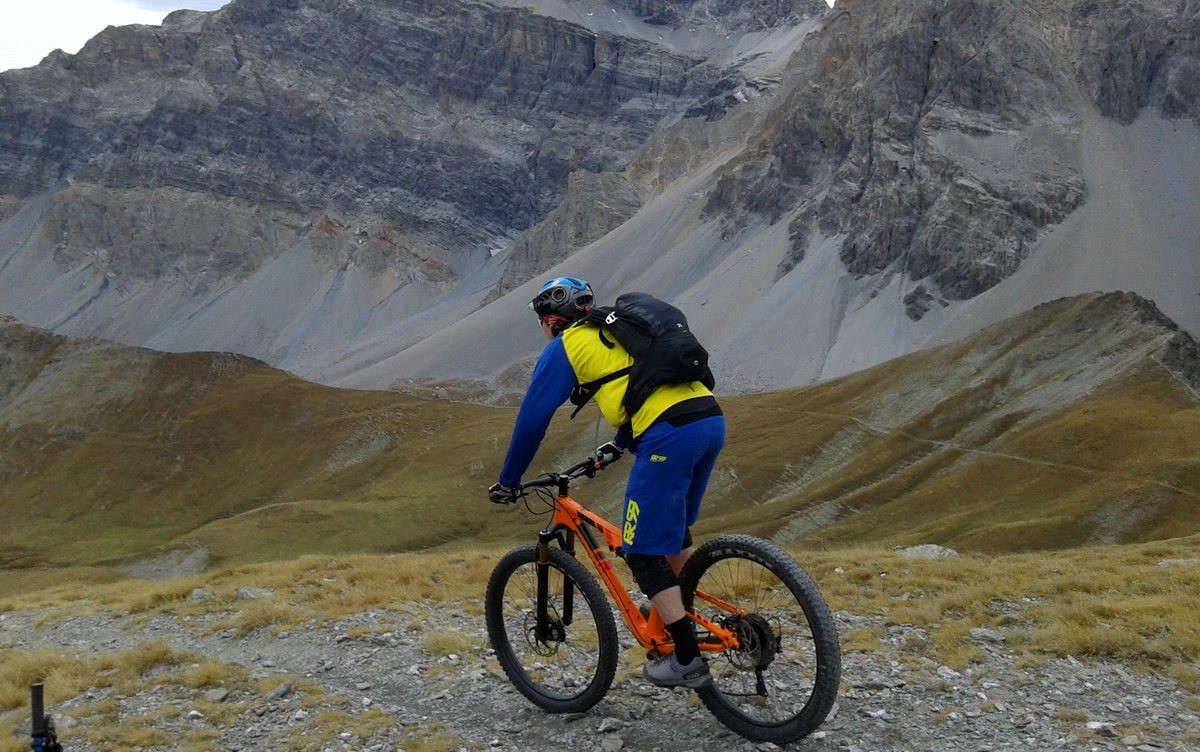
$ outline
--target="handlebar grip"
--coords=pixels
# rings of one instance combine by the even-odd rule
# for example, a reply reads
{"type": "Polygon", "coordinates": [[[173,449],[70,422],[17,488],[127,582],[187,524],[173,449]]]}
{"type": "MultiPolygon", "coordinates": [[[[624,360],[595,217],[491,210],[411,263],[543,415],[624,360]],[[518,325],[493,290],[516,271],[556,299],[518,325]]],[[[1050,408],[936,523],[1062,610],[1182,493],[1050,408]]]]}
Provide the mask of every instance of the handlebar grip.
{"type": "Polygon", "coordinates": [[[585,460],[577,464],[562,472],[561,474],[571,477],[575,477],[579,474],[583,474],[589,469],[594,469],[596,462],[595,458],[590,457],[585,460]]]}

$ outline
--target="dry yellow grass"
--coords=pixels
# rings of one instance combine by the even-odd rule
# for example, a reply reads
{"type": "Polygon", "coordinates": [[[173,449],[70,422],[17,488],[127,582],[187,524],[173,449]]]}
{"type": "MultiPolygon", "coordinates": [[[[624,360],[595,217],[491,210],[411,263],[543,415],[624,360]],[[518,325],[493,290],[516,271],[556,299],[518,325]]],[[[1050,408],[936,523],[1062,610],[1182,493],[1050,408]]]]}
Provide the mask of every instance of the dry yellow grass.
{"type": "Polygon", "coordinates": [[[872,628],[859,628],[839,636],[843,653],[866,652],[879,652],[884,648],[881,640],[879,630],[872,628]]]}
{"type": "Polygon", "coordinates": [[[1000,628],[1008,635],[1010,648],[1033,654],[1112,657],[1147,665],[1164,667],[1200,657],[1200,629],[1193,615],[1200,612],[1200,566],[1158,567],[1158,560],[1197,558],[1200,541],[1190,538],[1136,546],[1112,546],[1050,553],[997,556],[968,555],[952,560],[908,561],[893,552],[866,549],[796,552],[797,559],[812,572],[833,607],[880,616],[888,623],[938,624],[932,631],[933,650],[946,659],[961,664],[974,658],[967,634],[971,626],[1000,628]]]}
{"type": "Polygon", "coordinates": [[[438,729],[422,734],[410,734],[403,746],[405,750],[413,752],[454,752],[466,746],[464,742],[443,729],[438,729]]]}
{"type": "Polygon", "coordinates": [[[144,643],[124,653],[115,662],[115,666],[128,674],[142,675],[152,668],[164,665],[174,665],[186,660],[186,657],[176,653],[166,646],[160,643],[144,643]]]}
{"type": "Polygon", "coordinates": [[[964,620],[954,620],[939,626],[934,632],[933,643],[930,647],[929,656],[944,665],[958,669],[963,668],[981,657],[983,653],[968,638],[971,623],[964,620]]]}
{"type": "Polygon", "coordinates": [[[208,729],[200,729],[191,733],[189,739],[183,741],[181,747],[184,752],[210,752],[217,748],[217,744],[219,737],[219,733],[214,730],[208,729]]]}
{"type": "Polygon", "coordinates": [[[426,632],[421,639],[421,648],[435,657],[443,657],[451,655],[464,655],[481,646],[477,637],[463,632],[441,631],[437,632],[426,632]]]}
{"type": "Polygon", "coordinates": [[[329,710],[316,713],[310,720],[310,730],[300,738],[294,735],[274,737],[279,749],[298,750],[308,750],[325,747],[335,741],[350,745],[358,744],[378,733],[394,726],[396,722],[389,715],[377,709],[370,709],[356,715],[352,715],[343,711],[329,710]],[[342,736],[348,733],[350,737],[342,736]]]}
{"type": "MultiPolygon", "coordinates": [[[[148,671],[167,666],[174,667],[190,659],[156,643],[149,643],[126,652],[110,656],[81,655],[52,650],[20,651],[12,650],[0,651],[0,741],[0,750],[29,749],[25,741],[15,745],[9,740],[24,737],[27,732],[28,684],[41,681],[46,684],[46,702],[52,706],[77,696],[85,690],[125,685],[126,690],[135,691],[145,683],[148,671]]],[[[117,723],[117,703],[111,699],[92,704],[71,715],[91,719],[84,737],[101,749],[133,749],[166,744],[160,732],[149,727],[154,719],[147,717],[129,718],[117,723]]]]}
{"type": "MultiPolygon", "coordinates": [[[[114,726],[90,727],[83,730],[82,737],[103,752],[123,752],[127,750],[141,750],[167,747],[173,742],[173,738],[163,731],[150,727],[135,727],[123,724],[114,726]]],[[[136,723],[136,718],[130,720],[136,723]]]]}
{"type": "MultiPolygon", "coordinates": [[[[110,696],[79,703],[66,712],[75,722],[71,729],[71,737],[86,740],[97,750],[163,749],[212,750],[220,728],[230,728],[248,709],[247,701],[252,702],[284,681],[291,681],[302,708],[350,707],[347,699],[328,696],[313,682],[283,675],[251,684],[249,669],[173,652],[153,642],[118,654],[97,656],[90,651],[82,655],[50,650],[30,651],[0,650],[0,752],[28,750],[28,683],[45,681],[47,703],[52,713],[62,716],[61,705],[90,689],[110,696]],[[118,697],[135,697],[152,683],[168,696],[184,699],[204,716],[204,726],[180,730],[173,724],[170,736],[160,727],[181,715],[181,709],[170,705],[151,712],[136,712],[118,697]],[[200,689],[216,685],[235,690],[235,695],[223,703],[209,702],[198,695],[200,689]],[[259,690],[242,694],[239,700],[238,690],[259,690]]],[[[361,741],[394,725],[394,719],[375,709],[355,713],[351,723],[346,712],[324,710],[314,714],[288,739],[277,739],[274,748],[283,749],[299,740],[331,739],[350,728],[361,741]]]]}
{"type": "MultiPolygon", "coordinates": [[[[904,646],[903,651],[926,654],[958,668],[976,659],[979,650],[968,635],[972,627],[998,628],[1007,636],[1007,647],[1030,664],[1054,655],[1111,657],[1168,671],[1181,685],[1196,691],[1194,663],[1200,654],[1200,629],[1193,615],[1200,612],[1200,566],[1157,567],[1159,560],[1200,558],[1200,539],[1196,537],[1148,544],[1100,547],[1049,553],[1000,555],[967,554],[952,560],[910,561],[891,550],[872,548],[793,550],[794,557],[812,573],[833,609],[880,617],[885,623],[927,626],[928,644],[904,646]]],[[[9,597],[15,607],[42,606],[50,619],[92,610],[125,613],[229,614],[227,623],[244,628],[291,629],[380,608],[409,609],[462,608],[460,604],[477,604],[500,550],[376,556],[306,557],[293,561],[222,569],[173,589],[130,582],[59,587],[60,601],[53,605],[45,592],[9,597]],[[237,601],[235,591],[240,586],[273,587],[278,593],[268,601],[237,601]],[[211,602],[191,602],[185,594],[199,584],[215,592],[211,602]]],[[[426,628],[422,645],[432,654],[467,653],[477,646],[474,636],[426,628]]],[[[877,649],[878,636],[863,632],[844,636],[847,649],[877,649]]],[[[148,666],[170,657],[150,646],[127,658],[148,666]]]]}
{"type": "Polygon", "coordinates": [[[1200,696],[1200,663],[1194,663],[1190,665],[1184,664],[1178,664],[1171,666],[1167,669],[1167,675],[1171,677],[1181,687],[1195,695],[1200,696]]]}
{"type": "Polygon", "coordinates": [[[72,583],[7,597],[8,606],[43,610],[45,620],[97,613],[152,615],[167,612],[182,615],[226,613],[229,619],[216,625],[215,629],[235,628],[244,633],[269,626],[278,629],[294,628],[314,620],[325,622],[371,609],[392,608],[411,602],[464,602],[468,612],[478,612],[486,580],[502,551],[470,552],[455,551],[423,554],[365,555],[338,557],[308,556],[289,561],[217,569],[203,576],[176,583],[155,583],[126,579],[106,584],[72,583]],[[239,587],[275,588],[276,596],[263,600],[239,600],[235,594],[239,587]],[[206,587],[215,594],[210,601],[195,602],[187,598],[195,587],[206,587]]]}
{"type": "Polygon", "coordinates": [[[1068,708],[1060,707],[1055,710],[1055,717],[1060,721],[1067,724],[1079,725],[1088,722],[1090,718],[1087,713],[1076,708],[1068,708]]]}
{"type": "Polygon", "coordinates": [[[230,682],[233,677],[233,673],[227,664],[209,660],[189,667],[184,673],[182,680],[184,685],[191,688],[201,688],[218,687],[230,682]]]}

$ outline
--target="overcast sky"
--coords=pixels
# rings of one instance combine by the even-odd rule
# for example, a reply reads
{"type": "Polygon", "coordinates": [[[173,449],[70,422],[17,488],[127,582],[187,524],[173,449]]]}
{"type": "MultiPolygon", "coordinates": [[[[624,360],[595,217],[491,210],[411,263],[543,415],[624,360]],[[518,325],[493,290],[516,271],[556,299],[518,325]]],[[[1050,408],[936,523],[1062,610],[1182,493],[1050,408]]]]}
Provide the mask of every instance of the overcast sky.
{"type": "Polygon", "coordinates": [[[40,0],[36,2],[4,0],[0,18],[0,71],[35,65],[54,49],[60,48],[69,53],[76,53],[85,42],[107,26],[133,24],[158,24],[168,12],[181,8],[210,10],[222,7],[228,0],[40,0]]]}

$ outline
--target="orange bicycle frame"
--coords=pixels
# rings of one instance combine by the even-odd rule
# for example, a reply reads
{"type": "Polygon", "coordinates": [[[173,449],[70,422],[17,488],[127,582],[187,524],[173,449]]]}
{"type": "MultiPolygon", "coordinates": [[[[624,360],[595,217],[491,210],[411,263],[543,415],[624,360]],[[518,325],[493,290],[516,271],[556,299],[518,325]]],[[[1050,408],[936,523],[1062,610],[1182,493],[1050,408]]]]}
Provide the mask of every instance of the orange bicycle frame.
{"type": "MultiPolygon", "coordinates": [[[[604,584],[619,608],[625,623],[639,644],[648,650],[664,655],[673,652],[674,646],[671,636],[657,611],[652,608],[648,618],[644,617],[629,595],[604,549],[610,554],[619,555],[622,549],[622,537],[619,529],[598,515],[588,510],[568,496],[557,495],[553,523],[539,535],[539,545],[548,546],[551,539],[558,538],[563,549],[574,555],[574,539],[579,539],[604,584]],[[597,542],[593,530],[604,538],[602,545],[597,542]]],[[[733,632],[697,614],[689,612],[688,616],[700,627],[708,631],[715,639],[706,639],[698,645],[702,651],[718,652],[738,649],[738,639],[733,632]]],[[[743,614],[742,610],[697,590],[695,596],[731,614],[743,614]]],[[[539,599],[544,603],[544,594],[539,594],[539,599]]]]}

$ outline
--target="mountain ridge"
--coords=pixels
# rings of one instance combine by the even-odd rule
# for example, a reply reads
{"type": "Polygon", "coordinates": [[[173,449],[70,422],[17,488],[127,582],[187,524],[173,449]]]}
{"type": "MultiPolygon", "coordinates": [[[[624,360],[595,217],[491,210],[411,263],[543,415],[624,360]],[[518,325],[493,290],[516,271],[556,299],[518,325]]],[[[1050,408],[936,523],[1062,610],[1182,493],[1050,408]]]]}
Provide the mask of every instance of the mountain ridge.
{"type": "Polygon", "coordinates": [[[111,30],[78,56],[58,56],[38,68],[0,74],[14,128],[0,155],[18,178],[0,188],[0,309],[33,324],[167,350],[233,350],[336,386],[384,388],[394,384],[502,382],[490,398],[512,399],[511,374],[526,370],[539,346],[524,309],[537,275],[567,273],[589,278],[604,298],[627,289],[644,289],[680,303],[711,350],[718,375],[741,391],[773,389],[836,377],[908,352],[949,342],[1043,301],[1099,289],[1132,289],[1153,300],[1188,331],[1200,333],[1200,307],[1188,285],[1200,275],[1200,236],[1186,219],[1200,207],[1200,137],[1189,70],[1200,70],[1196,6],[1145,0],[1106,4],[1066,1],[1030,8],[1002,0],[880,5],[846,1],[830,14],[820,2],[571,4],[556,2],[355,4],[237,0],[217,14],[175,14],[162,29],[111,30]],[[58,101],[115,119],[126,139],[81,138],[90,121],[68,124],[58,101]],[[107,89],[71,89],[70,74],[97,80],[113,66],[138,73],[107,89]],[[50,184],[69,163],[74,185],[50,184]],[[303,64],[319,74],[297,79],[303,64]]]}
{"type": "MultiPolygon", "coordinates": [[[[1193,449],[1200,437],[1200,352],[1194,339],[1136,294],[1107,293],[1055,300],[952,345],[915,353],[852,375],[799,389],[744,396],[721,395],[730,437],[696,532],[745,531],[805,546],[939,543],[968,550],[1040,550],[1179,537],[1199,532],[1200,467],[1193,449]]],[[[4,567],[110,563],[160,550],[204,551],[212,564],[350,551],[389,552],[511,540],[529,532],[525,515],[479,515],[482,490],[494,480],[515,418],[513,410],[449,402],[447,392],[427,401],[388,392],[341,390],[310,383],[245,357],[219,353],[163,354],[100,341],[77,341],[6,320],[0,321],[0,510],[11,523],[0,550],[4,567]]],[[[554,420],[530,475],[573,463],[594,449],[600,427],[588,413],[572,422],[564,410],[554,420]]],[[[579,488],[580,497],[603,515],[619,514],[625,473],[618,467],[579,488]]]]}

